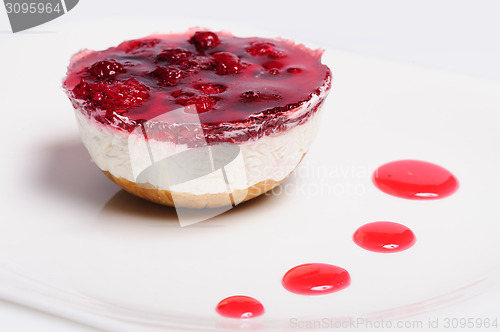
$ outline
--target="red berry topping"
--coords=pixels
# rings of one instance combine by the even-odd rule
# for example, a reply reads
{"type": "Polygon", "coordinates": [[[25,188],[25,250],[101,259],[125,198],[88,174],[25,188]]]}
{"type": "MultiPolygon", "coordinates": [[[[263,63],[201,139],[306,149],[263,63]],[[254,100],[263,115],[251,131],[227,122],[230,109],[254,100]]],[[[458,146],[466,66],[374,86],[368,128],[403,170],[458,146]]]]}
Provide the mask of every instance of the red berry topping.
{"type": "Polygon", "coordinates": [[[199,50],[206,50],[211,49],[217,46],[221,43],[218,37],[215,33],[208,31],[198,31],[191,37],[190,42],[194,44],[199,50]]]}
{"type": "Polygon", "coordinates": [[[99,61],[93,64],[87,71],[89,73],[95,78],[100,79],[110,79],[114,78],[117,74],[125,72],[124,66],[118,62],[112,59],[108,60],[99,61]]]}
{"type": "Polygon", "coordinates": [[[215,68],[215,62],[213,58],[208,56],[198,56],[195,61],[196,61],[199,66],[202,70],[214,70],[215,68]]]}
{"type": "Polygon", "coordinates": [[[243,70],[243,66],[239,58],[235,55],[231,53],[225,52],[219,52],[212,55],[215,61],[215,70],[216,74],[221,75],[226,75],[237,74],[243,70]]]}
{"type": "Polygon", "coordinates": [[[99,123],[130,132],[140,124],[148,127],[148,137],[193,146],[205,141],[211,144],[226,142],[236,143],[283,131],[306,122],[318,109],[319,103],[312,109],[302,109],[291,116],[290,111],[298,108],[330,87],[331,75],[330,70],[320,62],[321,51],[311,50],[288,41],[257,38],[238,38],[225,33],[215,33],[208,31],[199,31],[195,33],[160,35],[129,41],[103,51],[81,53],[70,66],[64,86],[75,106],[80,107],[99,123]],[[169,112],[183,107],[186,113],[197,113],[200,121],[192,122],[192,115],[181,112],[169,112]],[[108,111],[104,116],[102,110],[108,111]]]}
{"type": "Polygon", "coordinates": [[[287,72],[294,74],[297,74],[302,72],[302,69],[300,68],[295,67],[291,67],[287,69],[287,72]]]}
{"type": "Polygon", "coordinates": [[[278,94],[266,93],[258,91],[251,90],[245,92],[241,94],[241,101],[244,103],[248,103],[259,102],[269,100],[278,100],[282,98],[278,94]]]}
{"type": "Polygon", "coordinates": [[[187,59],[180,62],[179,63],[179,67],[184,70],[189,72],[193,72],[195,71],[200,67],[200,63],[199,63],[195,60],[187,59]]]}
{"type": "Polygon", "coordinates": [[[283,63],[275,60],[271,60],[271,61],[264,62],[262,66],[266,69],[281,69],[284,65],[283,63]]]}
{"type": "Polygon", "coordinates": [[[199,90],[207,94],[218,94],[224,92],[227,88],[227,87],[221,84],[201,83],[199,84],[195,84],[194,87],[199,90]]]}
{"type": "Polygon", "coordinates": [[[184,88],[184,89],[174,91],[170,94],[174,97],[187,96],[193,96],[199,94],[199,93],[197,90],[188,88],[184,88]]]}
{"type": "Polygon", "coordinates": [[[275,44],[268,42],[253,42],[250,47],[246,49],[246,52],[253,56],[268,56],[272,58],[280,58],[285,56],[285,52],[275,46],[275,44]]]}
{"type": "Polygon", "coordinates": [[[199,95],[195,96],[183,96],[176,98],[176,103],[185,106],[195,105],[196,109],[187,107],[185,110],[188,113],[202,113],[206,112],[210,110],[214,107],[218,100],[214,97],[206,95],[199,95]]]}
{"type": "Polygon", "coordinates": [[[196,70],[200,67],[200,63],[196,60],[191,52],[185,49],[181,48],[177,48],[175,49],[167,49],[162,51],[156,58],[156,62],[167,62],[174,65],[178,65],[180,69],[191,72],[196,70]]]}
{"type": "Polygon", "coordinates": [[[193,55],[192,54],[191,52],[187,50],[179,48],[175,48],[177,49],[167,49],[162,51],[156,58],[156,62],[164,61],[168,62],[172,64],[176,64],[180,63],[189,58],[193,55]]]}
{"type": "Polygon", "coordinates": [[[160,39],[138,39],[140,40],[135,40],[127,41],[119,45],[118,48],[121,48],[125,50],[125,52],[129,53],[136,53],[142,51],[142,50],[152,48],[159,43],[160,43],[160,39]]]}
{"type": "Polygon", "coordinates": [[[120,107],[128,107],[138,105],[144,102],[147,97],[149,97],[148,88],[144,85],[139,82],[134,78],[130,78],[122,82],[117,82],[116,95],[113,97],[120,101],[119,102],[120,107]]]}
{"type": "Polygon", "coordinates": [[[271,54],[274,50],[275,45],[271,43],[267,42],[255,42],[251,44],[251,47],[247,48],[246,51],[253,56],[263,56],[271,54]]]}
{"type": "Polygon", "coordinates": [[[155,70],[150,73],[150,75],[158,80],[158,84],[164,86],[174,86],[178,85],[180,80],[186,76],[185,72],[178,68],[173,66],[157,66],[155,70]]]}
{"type": "Polygon", "coordinates": [[[148,88],[133,78],[131,78],[121,82],[105,83],[107,82],[89,83],[83,80],[73,89],[73,93],[77,99],[85,99],[94,107],[106,110],[116,110],[120,108],[128,108],[142,104],[149,95],[148,88]]]}

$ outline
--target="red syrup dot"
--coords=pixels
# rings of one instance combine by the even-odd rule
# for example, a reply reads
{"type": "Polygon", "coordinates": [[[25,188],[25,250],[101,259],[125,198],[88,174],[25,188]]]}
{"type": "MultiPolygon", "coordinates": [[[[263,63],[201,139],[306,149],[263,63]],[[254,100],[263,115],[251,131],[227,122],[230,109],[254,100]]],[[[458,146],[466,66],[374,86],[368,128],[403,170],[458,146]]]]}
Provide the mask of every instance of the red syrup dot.
{"type": "Polygon", "coordinates": [[[382,221],[365,224],[357,229],[353,236],[353,241],[360,247],[370,251],[384,253],[400,252],[413,246],[416,240],[414,233],[407,227],[399,223],[382,221]]]}
{"type": "Polygon", "coordinates": [[[257,300],[251,297],[238,295],[239,296],[234,296],[228,297],[220,301],[216,307],[216,311],[222,316],[230,318],[245,319],[252,318],[260,316],[264,313],[264,308],[262,304],[257,300]]]}
{"type": "Polygon", "coordinates": [[[345,288],[350,285],[350,275],[346,270],[340,267],[332,265],[319,263],[310,263],[297,266],[289,270],[284,276],[282,280],[282,284],[284,288],[293,293],[304,295],[321,295],[335,292],[345,288]]]}
{"type": "Polygon", "coordinates": [[[451,195],[458,189],[459,185],[458,181],[452,173],[439,165],[423,161],[413,160],[401,160],[388,163],[381,166],[373,173],[373,181],[376,187],[387,194],[401,198],[417,200],[427,200],[444,198],[451,195]]]}

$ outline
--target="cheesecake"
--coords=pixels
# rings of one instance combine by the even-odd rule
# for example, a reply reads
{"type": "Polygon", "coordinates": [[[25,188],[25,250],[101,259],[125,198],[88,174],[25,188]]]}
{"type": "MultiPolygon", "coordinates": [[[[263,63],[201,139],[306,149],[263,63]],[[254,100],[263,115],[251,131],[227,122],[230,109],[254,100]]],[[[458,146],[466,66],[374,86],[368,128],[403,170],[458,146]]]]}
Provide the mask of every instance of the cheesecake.
{"type": "Polygon", "coordinates": [[[235,205],[265,193],[281,183],[292,173],[308,151],[318,129],[320,109],[330,90],[332,77],[330,69],[321,62],[322,50],[314,50],[288,40],[253,37],[240,38],[224,32],[194,29],[179,34],[159,34],[125,42],[102,51],[83,50],[73,56],[62,85],[72,104],[83,142],[95,164],[112,180],[128,192],[153,202],[169,206],[199,208],[235,205]]]}

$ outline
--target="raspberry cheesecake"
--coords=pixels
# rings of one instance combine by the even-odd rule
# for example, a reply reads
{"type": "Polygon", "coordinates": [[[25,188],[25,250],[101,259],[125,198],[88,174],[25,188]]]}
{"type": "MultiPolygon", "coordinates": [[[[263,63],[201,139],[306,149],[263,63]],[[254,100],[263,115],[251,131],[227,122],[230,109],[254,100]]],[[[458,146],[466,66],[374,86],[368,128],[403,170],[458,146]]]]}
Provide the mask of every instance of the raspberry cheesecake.
{"type": "Polygon", "coordinates": [[[184,207],[216,207],[239,203],[255,197],[277,186],[296,168],[308,150],[317,130],[319,109],[331,88],[331,70],[321,62],[322,51],[310,49],[287,40],[233,37],[230,33],[192,30],[181,34],[153,35],[145,38],[129,41],[102,51],[83,50],[72,57],[63,86],[74,107],[82,139],[94,162],[110,179],[131,193],[159,204],[184,207]]]}

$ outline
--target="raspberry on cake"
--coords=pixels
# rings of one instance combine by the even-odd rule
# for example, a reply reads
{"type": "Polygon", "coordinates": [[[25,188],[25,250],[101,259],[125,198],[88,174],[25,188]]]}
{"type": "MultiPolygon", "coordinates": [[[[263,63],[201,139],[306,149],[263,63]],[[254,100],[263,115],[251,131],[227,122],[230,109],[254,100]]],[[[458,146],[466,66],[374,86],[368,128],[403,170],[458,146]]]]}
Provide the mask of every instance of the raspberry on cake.
{"type": "Polygon", "coordinates": [[[308,150],[317,130],[318,112],[331,87],[331,70],[321,62],[322,50],[313,50],[286,40],[253,37],[245,38],[235,37],[226,32],[189,31],[181,34],[154,35],[140,39],[127,41],[103,51],[82,51],[73,56],[63,86],[74,107],[83,141],[95,163],[112,180],[129,192],[151,201],[165,205],[189,207],[215,207],[227,205],[229,193],[233,205],[255,197],[271,189],[280,183],[294,170],[308,150]],[[181,166],[171,162],[159,162],[177,156],[185,156],[181,166]],[[179,175],[185,181],[173,180],[173,174],[181,174],[182,169],[189,170],[191,176],[179,175]],[[229,146],[237,147],[228,153],[223,152],[229,146]],[[210,171],[204,165],[205,161],[212,165],[210,171]],[[226,165],[221,165],[221,159],[227,158],[226,165]],[[197,155],[186,151],[201,151],[197,155]],[[144,173],[154,168],[154,172],[144,173]]]}

